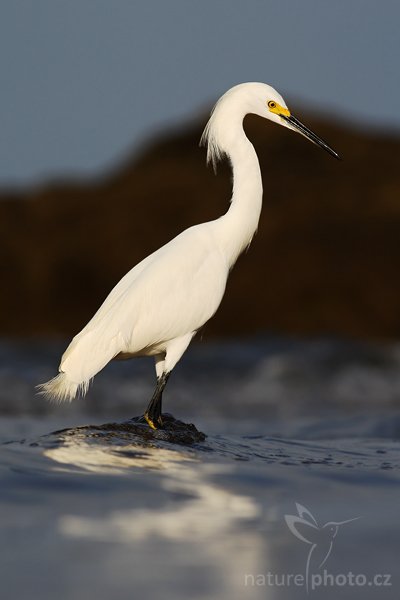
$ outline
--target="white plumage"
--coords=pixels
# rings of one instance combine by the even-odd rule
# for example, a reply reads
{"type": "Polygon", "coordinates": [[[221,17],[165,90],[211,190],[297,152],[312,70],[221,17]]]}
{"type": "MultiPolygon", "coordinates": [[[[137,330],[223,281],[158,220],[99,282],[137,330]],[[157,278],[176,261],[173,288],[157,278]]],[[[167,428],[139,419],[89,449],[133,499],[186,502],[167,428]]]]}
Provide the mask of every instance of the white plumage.
{"type": "Polygon", "coordinates": [[[215,165],[222,156],[227,155],[231,161],[233,172],[233,193],[229,210],[219,219],[191,227],[139,263],[121,279],[83,330],[74,338],[61,359],[60,374],[39,387],[42,394],[60,401],[71,400],[78,394],[85,394],[93,377],[114,357],[155,356],[158,386],[145,415],[151,427],[161,426],[161,396],[168,376],[187,348],[193,336],[215,313],[223,297],[229,272],[241,252],[249,245],[258,225],[262,201],[262,185],[260,169],[255,150],[243,131],[242,122],[246,114],[253,113],[298,131],[336,156],[331,149],[291,115],[282,97],[270,86],[260,83],[246,83],[234,87],[221,97],[214,109],[202,137],[202,143],[207,144],[207,159],[215,165]]]}

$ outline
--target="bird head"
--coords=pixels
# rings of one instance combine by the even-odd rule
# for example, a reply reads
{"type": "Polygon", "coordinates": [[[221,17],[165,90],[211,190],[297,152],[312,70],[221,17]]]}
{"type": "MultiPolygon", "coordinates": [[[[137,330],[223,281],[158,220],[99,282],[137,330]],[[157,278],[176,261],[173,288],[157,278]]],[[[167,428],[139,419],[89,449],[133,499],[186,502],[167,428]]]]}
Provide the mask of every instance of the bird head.
{"type": "Polygon", "coordinates": [[[357,517],[350,519],[340,522],[327,522],[322,528],[322,529],[327,536],[331,539],[335,538],[339,530],[339,527],[344,524],[349,523],[356,520],[360,518],[361,517],[357,517]]]}
{"type": "Polygon", "coordinates": [[[243,84],[249,86],[250,96],[252,100],[249,112],[251,112],[301,134],[314,144],[322,148],[335,158],[339,160],[339,155],[321,138],[314,133],[294,116],[291,112],[282,96],[272,87],[266,84],[256,84],[243,84]]]}
{"type": "Polygon", "coordinates": [[[212,162],[215,168],[218,161],[223,155],[228,154],[236,135],[237,130],[233,125],[244,118],[248,114],[255,114],[301,134],[314,144],[322,148],[335,158],[339,159],[338,154],[323,140],[298,120],[291,112],[282,96],[272,87],[263,83],[252,82],[237,85],[226,92],[219,100],[215,106],[201,138],[201,144],[208,147],[207,160],[212,162]]]}

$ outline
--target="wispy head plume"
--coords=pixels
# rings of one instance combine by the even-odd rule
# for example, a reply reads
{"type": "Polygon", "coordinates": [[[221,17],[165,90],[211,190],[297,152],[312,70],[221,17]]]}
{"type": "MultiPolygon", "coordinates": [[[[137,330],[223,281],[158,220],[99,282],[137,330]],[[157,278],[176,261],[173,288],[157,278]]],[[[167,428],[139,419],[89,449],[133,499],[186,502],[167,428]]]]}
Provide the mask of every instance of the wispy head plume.
{"type": "Polygon", "coordinates": [[[221,102],[224,97],[222,97],[215,105],[211,113],[210,119],[207,123],[200,140],[200,146],[205,146],[207,149],[207,162],[212,164],[214,172],[217,173],[217,165],[219,161],[223,159],[226,154],[222,148],[218,140],[219,139],[218,130],[218,115],[221,102]]]}

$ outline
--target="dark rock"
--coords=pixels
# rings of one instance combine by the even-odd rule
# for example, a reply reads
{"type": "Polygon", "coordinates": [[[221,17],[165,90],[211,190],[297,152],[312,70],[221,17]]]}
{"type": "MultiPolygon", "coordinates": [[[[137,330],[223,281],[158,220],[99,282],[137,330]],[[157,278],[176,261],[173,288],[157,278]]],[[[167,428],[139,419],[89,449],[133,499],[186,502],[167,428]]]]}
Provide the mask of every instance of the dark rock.
{"type": "Polygon", "coordinates": [[[191,445],[196,443],[203,442],[206,438],[205,434],[197,430],[194,424],[188,424],[176,419],[169,413],[162,414],[163,422],[163,429],[152,430],[143,417],[135,417],[127,421],[120,423],[108,423],[100,425],[91,425],[56,431],[51,434],[51,438],[67,438],[72,436],[76,436],[88,438],[101,438],[102,441],[113,442],[113,440],[120,441],[123,437],[125,441],[148,443],[154,441],[160,441],[176,444],[191,445]]]}

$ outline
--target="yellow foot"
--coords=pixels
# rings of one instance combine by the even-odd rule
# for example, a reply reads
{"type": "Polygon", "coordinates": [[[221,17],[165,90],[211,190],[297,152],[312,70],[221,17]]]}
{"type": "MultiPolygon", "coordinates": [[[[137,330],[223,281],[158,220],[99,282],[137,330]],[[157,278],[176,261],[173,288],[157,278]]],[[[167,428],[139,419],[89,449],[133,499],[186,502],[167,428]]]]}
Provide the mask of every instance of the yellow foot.
{"type": "Polygon", "coordinates": [[[147,412],[144,415],[144,417],[147,422],[152,429],[155,430],[159,429],[163,424],[161,416],[156,420],[158,421],[154,421],[147,412]]]}

